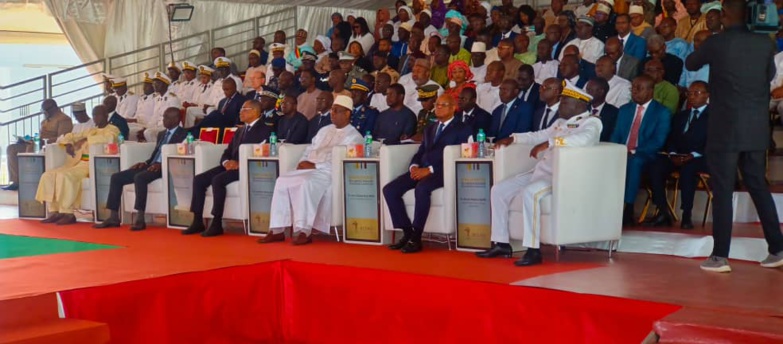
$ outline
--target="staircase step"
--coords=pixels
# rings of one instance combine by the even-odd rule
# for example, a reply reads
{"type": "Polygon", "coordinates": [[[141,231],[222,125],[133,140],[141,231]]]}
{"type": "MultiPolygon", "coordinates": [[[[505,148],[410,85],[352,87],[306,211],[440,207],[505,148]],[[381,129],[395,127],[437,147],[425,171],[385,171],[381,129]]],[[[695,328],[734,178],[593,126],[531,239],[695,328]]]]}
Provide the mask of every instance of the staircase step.
{"type": "Polygon", "coordinates": [[[0,333],[3,333],[2,329],[6,329],[20,327],[47,321],[59,320],[57,299],[55,293],[34,296],[0,301],[0,333]]]}
{"type": "Polygon", "coordinates": [[[98,344],[109,343],[110,339],[109,328],[107,324],[83,320],[73,319],[55,319],[18,327],[10,328],[0,328],[0,344],[49,344],[53,343],[64,344],[98,344]]]}

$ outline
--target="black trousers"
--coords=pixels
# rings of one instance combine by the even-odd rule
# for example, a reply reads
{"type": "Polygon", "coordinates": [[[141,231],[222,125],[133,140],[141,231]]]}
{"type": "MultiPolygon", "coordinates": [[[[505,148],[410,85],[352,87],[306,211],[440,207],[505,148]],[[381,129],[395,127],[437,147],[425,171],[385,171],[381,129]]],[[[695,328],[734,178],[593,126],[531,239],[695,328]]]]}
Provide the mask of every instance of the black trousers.
{"type": "Polygon", "coordinates": [[[138,211],[145,211],[148,191],[148,185],[162,176],[162,172],[151,172],[144,168],[138,169],[129,169],[113,174],[110,181],[110,189],[106,206],[108,210],[119,211],[124,186],[133,183],[135,187],[135,202],[134,209],[138,211]]]}
{"type": "Polygon", "coordinates": [[[653,193],[653,201],[660,211],[667,211],[668,206],[666,198],[665,183],[670,174],[675,171],[679,171],[680,175],[679,181],[679,185],[681,192],[681,209],[685,212],[690,213],[693,207],[693,202],[695,193],[698,183],[698,173],[706,171],[706,162],[704,157],[695,158],[679,167],[675,166],[669,158],[665,156],[660,156],[650,165],[649,176],[650,187],[653,193]]]}
{"type": "Polygon", "coordinates": [[[226,194],[226,186],[231,183],[239,180],[239,170],[234,170],[228,171],[222,166],[218,166],[214,168],[195,176],[193,182],[193,191],[191,205],[191,211],[195,214],[203,214],[203,210],[205,201],[206,191],[209,186],[212,186],[213,198],[213,208],[211,214],[216,218],[222,218],[224,210],[226,194]]]}
{"type": "Polygon", "coordinates": [[[733,208],[732,199],[738,167],[742,174],[743,181],[757,210],[765,238],[768,244],[768,253],[775,254],[783,251],[783,237],[775,204],[765,180],[766,164],[765,150],[744,152],[708,152],[706,156],[708,169],[711,175],[710,183],[713,193],[713,230],[714,246],[712,254],[719,257],[728,257],[731,243],[733,208]]]}
{"type": "Polygon", "coordinates": [[[431,202],[431,193],[437,189],[443,187],[443,175],[432,175],[422,180],[416,181],[411,178],[409,173],[405,173],[388,184],[383,188],[383,192],[390,214],[394,227],[403,229],[408,232],[411,227],[414,229],[414,233],[405,233],[408,234],[413,234],[413,240],[420,240],[429,213],[431,202]],[[403,199],[403,195],[411,189],[415,189],[415,201],[414,216],[412,224],[407,214],[406,208],[403,199]]]}

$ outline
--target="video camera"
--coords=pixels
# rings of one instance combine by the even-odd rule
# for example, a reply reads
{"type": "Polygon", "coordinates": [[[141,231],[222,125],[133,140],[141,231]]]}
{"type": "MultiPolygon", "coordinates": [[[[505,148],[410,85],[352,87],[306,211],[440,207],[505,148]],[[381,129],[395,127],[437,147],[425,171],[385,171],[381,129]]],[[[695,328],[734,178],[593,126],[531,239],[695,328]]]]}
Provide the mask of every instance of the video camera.
{"type": "Polygon", "coordinates": [[[757,33],[776,33],[779,29],[779,20],[777,7],[773,1],[769,0],[750,0],[748,3],[748,14],[747,23],[750,30],[757,33]]]}

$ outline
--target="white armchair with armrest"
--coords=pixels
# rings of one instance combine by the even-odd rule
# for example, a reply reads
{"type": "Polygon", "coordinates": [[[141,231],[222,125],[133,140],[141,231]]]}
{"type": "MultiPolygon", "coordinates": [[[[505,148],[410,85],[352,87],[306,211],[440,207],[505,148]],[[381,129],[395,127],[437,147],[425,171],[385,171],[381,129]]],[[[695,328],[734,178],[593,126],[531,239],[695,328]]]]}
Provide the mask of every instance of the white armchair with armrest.
{"type": "MultiPolygon", "coordinates": [[[[591,147],[579,147],[555,148],[554,154],[552,194],[541,199],[541,243],[559,246],[592,242],[609,241],[610,255],[616,241],[620,240],[622,229],[622,209],[627,156],[627,151],[624,146],[610,143],[601,143],[591,147]]],[[[496,150],[496,168],[502,170],[507,178],[532,169],[537,161],[528,155],[533,146],[516,144],[496,150]]],[[[522,197],[515,197],[511,202],[509,224],[522,224],[522,197]]],[[[524,229],[517,225],[509,227],[511,240],[522,240],[524,229]]]]}
{"type": "MultiPolygon", "coordinates": [[[[123,171],[128,169],[136,163],[148,161],[155,148],[156,143],[152,142],[145,143],[131,142],[125,142],[120,149],[120,170],[123,171]]],[[[151,182],[148,186],[148,192],[145,212],[152,214],[166,214],[168,209],[163,178],[151,182]]],[[[134,206],[136,197],[134,184],[127,184],[123,190],[123,211],[132,214],[136,212],[134,206]]],[[[169,145],[176,150],[175,145],[169,145]]]]}
{"type": "MultiPolygon", "coordinates": [[[[50,171],[60,167],[66,163],[68,155],[65,149],[65,147],[55,143],[47,145],[44,153],[45,159],[45,170],[50,171]]],[[[91,177],[95,175],[94,165],[90,162],[90,178],[86,178],[82,182],[82,189],[80,205],[79,209],[88,211],[92,211],[94,217],[95,205],[94,196],[92,192],[92,184],[91,177]]],[[[94,144],[89,146],[89,152],[90,156],[100,155],[104,153],[104,144],[94,144]]]]}
{"type": "MultiPolygon", "coordinates": [[[[431,207],[423,233],[445,235],[448,246],[451,250],[451,241],[456,229],[456,216],[455,212],[456,206],[456,187],[454,182],[444,182],[444,187],[436,190],[431,195],[431,207]]],[[[381,188],[402,174],[408,173],[411,159],[418,149],[419,144],[410,144],[406,145],[385,145],[380,148],[380,182],[381,188]]],[[[456,159],[460,157],[461,146],[455,145],[444,148],[443,166],[453,166],[456,159]]],[[[415,205],[415,190],[411,189],[403,197],[408,216],[412,219],[415,205]]],[[[383,223],[383,230],[400,230],[394,227],[384,198],[382,206],[384,210],[383,223]]],[[[455,181],[455,168],[444,168],[444,181],[455,181]]]]}

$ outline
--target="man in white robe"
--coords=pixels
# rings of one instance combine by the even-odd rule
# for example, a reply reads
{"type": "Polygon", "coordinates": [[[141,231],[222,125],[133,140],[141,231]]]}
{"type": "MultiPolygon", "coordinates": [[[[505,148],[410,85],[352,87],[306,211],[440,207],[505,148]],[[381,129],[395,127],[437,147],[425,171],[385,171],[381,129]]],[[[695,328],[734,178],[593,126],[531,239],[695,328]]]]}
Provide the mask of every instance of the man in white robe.
{"type": "Polygon", "coordinates": [[[598,145],[602,128],[601,120],[588,112],[588,107],[592,97],[568,81],[566,85],[562,93],[558,118],[553,125],[546,129],[534,132],[515,134],[508,138],[498,141],[497,145],[504,146],[514,143],[537,145],[530,151],[530,156],[539,159],[533,170],[505,180],[494,185],[491,191],[492,247],[485,251],[476,253],[478,257],[487,258],[502,256],[510,258],[513,250],[510,245],[509,222],[510,205],[516,197],[523,197],[523,244],[527,249],[525,255],[514,263],[518,266],[530,266],[542,263],[540,248],[540,223],[535,219],[540,219],[540,201],[552,192],[553,155],[555,147],[579,147],[598,145]]]}
{"type": "Polygon", "coordinates": [[[332,168],[331,163],[333,147],[338,146],[360,144],[363,140],[361,135],[350,123],[351,112],[354,103],[350,97],[340,95],[335,98],[331,111],[332,124],[321,128],[313,139],[311,144],[304,152],[296,171],[281,175],[276,182],[272,200],[270,227],[270,233],[260,240],[259,243],[269,243],[285,240],[285,229],[292,226],[294,231],[292,245],[302,245],[312,243],[311,234],[313,228],[328,233],[330,224],[331,210],[331,200],[327,191],[331,188],[332,168]]]}

